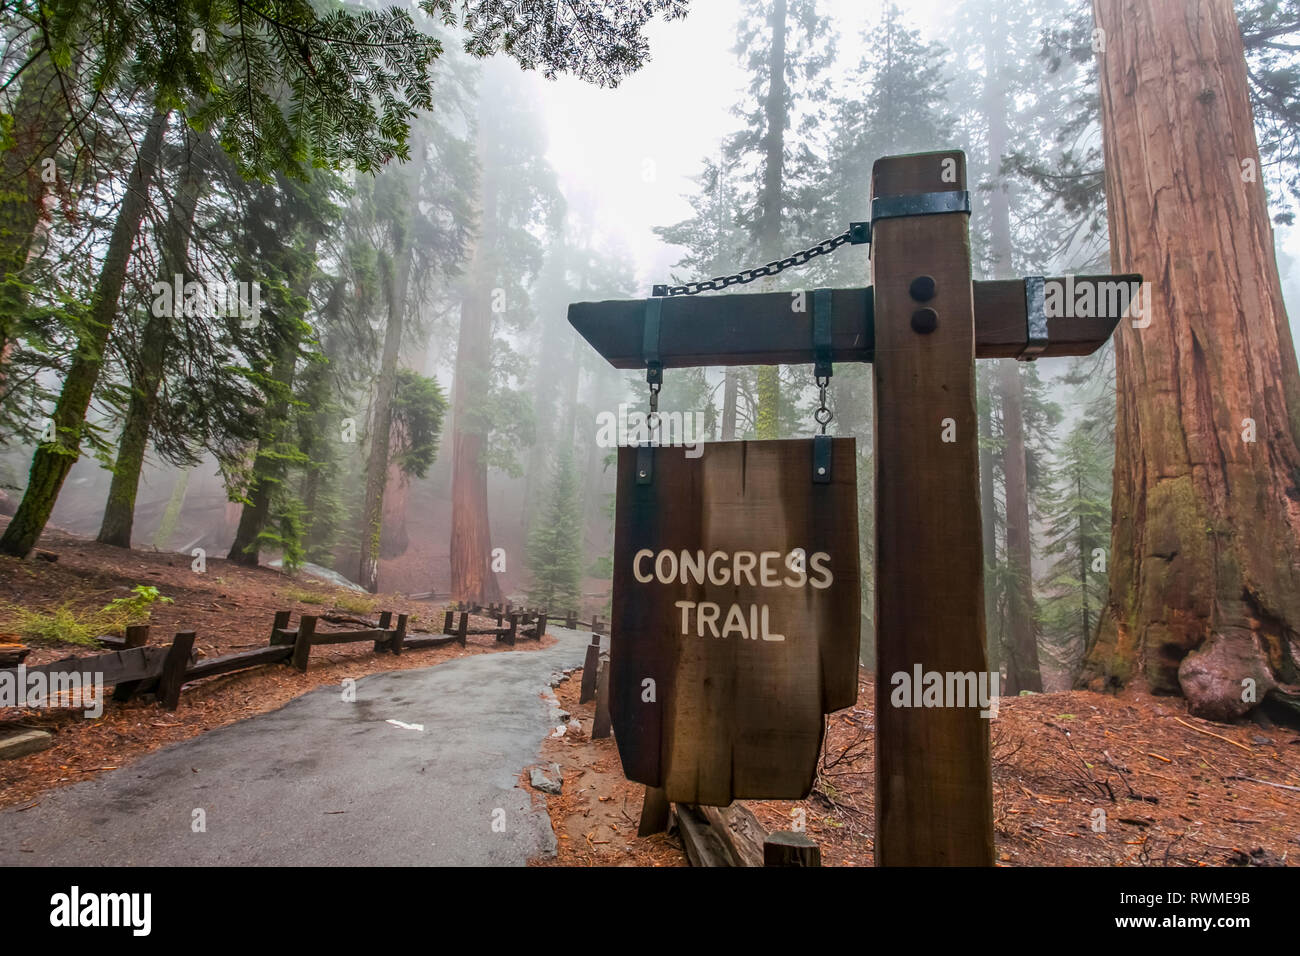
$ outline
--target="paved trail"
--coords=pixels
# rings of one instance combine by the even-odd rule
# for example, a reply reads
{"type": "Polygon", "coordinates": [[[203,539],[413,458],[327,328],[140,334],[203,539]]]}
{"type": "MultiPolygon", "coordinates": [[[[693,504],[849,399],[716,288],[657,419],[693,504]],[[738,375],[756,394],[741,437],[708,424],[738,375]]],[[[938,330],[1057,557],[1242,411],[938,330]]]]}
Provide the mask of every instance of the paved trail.
{"type": "Polygon", "coordinates": [[[516,785],[521,769],[540,760],[540,742],[557,724],[554,705],[544,697],[552,672],[581,665],[590,634],[551,626],[547,630],[560,641],[549,649],[477,655],[426,668],[363,677],[356,682],[356,703],[344,703],[340,687],[321,687],[281,708],[165,748],[90,781],[45,794],[33,809],[0,812],[0,865],[522,865],[531,857],[555,851],[555,840],[544,807],[533,808],[530,794],[516,785]],[[207,832],[192,832],[196,809],[203,809],[207,832]],[[505,832],[492,831],[497,809],[504,812],[505,832]],[[390,719],[424,726],[421,732],[386,723],[390,719]]]}

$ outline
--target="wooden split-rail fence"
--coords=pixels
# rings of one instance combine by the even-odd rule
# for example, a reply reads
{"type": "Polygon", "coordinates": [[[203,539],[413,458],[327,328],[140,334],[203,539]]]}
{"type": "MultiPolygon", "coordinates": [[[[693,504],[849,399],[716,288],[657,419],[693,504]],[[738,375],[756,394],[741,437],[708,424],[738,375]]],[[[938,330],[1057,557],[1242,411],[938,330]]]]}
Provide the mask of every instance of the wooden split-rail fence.
{"type": "MultiPolygon", "coordinates": [[[[457,643],[465,647],[469,635],[495,635],[497,639],[513,646],[517,638],[540,639],[546,632],[547,618],[544,614],[528,616],[513,611],[508,625],[485,629],[471,629],[468,625],[469,613],[461,613],[459,623],[452,629],[453,612],[446,613],[443,635],[408,633],[407,614],[380,613],[378,622],[355,630],[337,631],[317,630],[318,617],[303,614],[296,628],[290,628],[291,611],[275,612],[268,646],[200,660],[194,649],[196,631],[177,632],[169,645],[149,645],[150,625],[129,626],[123,637],[104,637],[99,640],[115,649],[106,654],[64,659],[47,664],[23,668],[26,675],[40,672],[50,675],[75,673],[99,675],[104,686],[114,686],[113,701],[124,702],[141,695],[153,694],[162,708],[175,710],[183,687],[194,681],[259,666],[286,663],[305,673],[313,646],[371,641],[375,652],[399,655],[404,651],[426,649],[457,643]]],[[[18,687],[16,668],[0,668],[0,672],[13,672],[18,687]]]]}
{"type": "Polygon", "coordinates": [[[498,627],[470,629],[468,625],[470,615],[469,611],[459,611],[447,610],[444,617],[443,634],[456,636],[463,645],[467,635],[486,635],[495,636],[496,640],[513,646],[519,638],[538,639],[545,634],[548,618],[545,613],[529,613],[513,611],[506,615],[499,611],[493,611],[498,627]]]}
{"type": "Polygon", "coordinates": [[[496,618],[499,624],[512,613],[519,612],[524,622],[542,617],[560,624],[563,619],[563,626],[569,629],[589,630],[596,633],[608,633],[608,622],[602,621],[599,614],[593,614],[590,621],[581,621],[576,611],[570,610],[563,617],[551,615],[546,608],[517,607],[509,602],[501,604],[492,603],[485,606],[481,604],[460,602],[452,609],[458,612],[467,612],[496,618]]]}

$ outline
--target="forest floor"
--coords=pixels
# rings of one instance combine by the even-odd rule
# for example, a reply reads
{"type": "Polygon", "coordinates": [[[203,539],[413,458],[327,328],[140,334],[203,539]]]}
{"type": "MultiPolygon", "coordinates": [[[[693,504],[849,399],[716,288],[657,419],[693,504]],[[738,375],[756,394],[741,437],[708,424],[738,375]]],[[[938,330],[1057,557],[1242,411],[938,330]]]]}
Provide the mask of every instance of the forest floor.
{"type": "MultiPolygon", "coordinates": [[[[195,647],[201,657],[214,657],[267,645],[275,611],[291,610],[293,627],[301,614],[334,615],[371,620],[382,610],[409,614],[408,633],[441,631],[444,607],[398,594],[365,594],[267,567],[249,568],[209,556],[205,573],[193,572],[187,555],[107,547],[51,528],[41,537],[39,548],[57,554],[57,561],[0,557],[0,642],[5,642],[4,605],[53,611],[62,607],[85,617],[142,584],[156,587],[173,602],[152,605],[150,644],[168,644],[174,631],[197,631],[195,647]]],[[[54,732],[54,746],[38,753],[0,762],[0,808],[33,801],[44,791],[82,781],[86,775],[116,768],[162,746],[278,707],[316,687],[380,672],[426,667],[464,656],[503,650],[491,636],[469,636],[466,649],[456,645],[404,652],[400,657],[374,653],[370,642],[314,647],[306,675],[284,666],[258,667],[189,684],[175,713],[163,710],[150,698],[122,703],[107,702],[102,719],[85,720],[81,710],[0,708],[0,738],[18,730],[39,729],[54,732]]],[[[26,644],[34,648],[24,663],[31,666],[71,657],[105,653],[100,648],[68,643],[26,644]]],[[[554,638],[519,643],[513,651],[552,646],[554,638]]],[[[356,629],[357,625],[322,623],[319,631],[356,629]]],[[[471,618],[471,628],[494,626],[495,622],[471,618]]]]}
{"type": "MultiPolygon", "coordinates": [[[[1188,716],[1183,700],[1132,692],[1118,696],[1074,691],[1002,699],[991,728],[995,841],[998,865],[1240,866],[1300,865],[1300,761],[1300,731],[1278,726],[1216,724],[1188,716]]],[[[623,779],[614,739],[589,740],[593,704],[577,705],[580,671],[557,691],[561,706],[581,722],[584,732],[546,740],[542,754],[564,770],[562,794],[546,797],[559,847],[557,859],[535,865],[685,865],[679,836],[635,837],[644,789],[623,779]]],[[[790,829],[802,809],[808,833],[820,846],[824,866],[873,866],[874,778],[873,682],[862,672],[857,706],[831,715],[814,794],[802,801],[744,801],[768,831],[790,829]]]]}
{"type": "MultiPolygon", "coordinates": [[[[1215,724],[1189,716],[1183,701],[1132,691],[1116,696],[1077,691],[1005,698],[991,727],[996,851],[999,865],[1293,865],[1300,860],[1300,749],[1300,731],[1265,723],[1215,724]]],[[[145,583],[174,601],[153,605],[151,643],[166,643],[177,630],[196,630],[198,652],[209,657],[266,645],[275,610],[371,618],[380,610],[411,614],[411,630],[440,631],[443,608],[398,594],[367,595],[267,568],[247,568],[209,557],[206,573],[195,573],[185,555],[116,549],[51,529],[40,542],[58,561],[0,559],[0,605],[93,612],[145,583]]],[[[285,667],[264,667],[198,682],[187,689],[176,712],[165,712],[149,699],[108,705],[101,720],[83,720],[80,711],[0,709],[0,734],[33,727],[55,732],[53,748],[0,764],[0,808],[35,802],[46,791],[125,764],[157,748],[280,706],[315,687],[378,672],[424,667],[498,649],[492,638],[475,636],[468,645],[409,652],[398,658],[373,653],[369,642],[315,648],[305,676],[285,667]]],[[[685,865],[678,836],[635,837],[644,788],[623,779],[615,741],[589,739],[594,705],[577,703],[581,670],[555,690],[559,703],[583,728],[544,741],[543,761],[562,766],[562,793],[545,797],[558,845],[558,855],[536,865],[685,865]]],[[[806,801],[746,801],[767,830],[787,829],[800,808],[828,866],[873,864],[873,683],[862,674],[857,706],[830,716],[817,787],[806,801]]],[[[35,645],[28,665],[98,652],[80,644],[35,645]]]]}

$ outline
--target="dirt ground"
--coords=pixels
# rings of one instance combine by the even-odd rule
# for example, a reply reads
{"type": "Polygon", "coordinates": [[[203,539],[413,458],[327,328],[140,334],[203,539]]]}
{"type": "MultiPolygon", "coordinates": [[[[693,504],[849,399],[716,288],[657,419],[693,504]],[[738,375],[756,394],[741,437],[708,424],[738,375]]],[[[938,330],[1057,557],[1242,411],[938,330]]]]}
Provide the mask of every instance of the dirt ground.
{"type": "MultiPolygon", "coordinates": [[[[291,610],[293,627],[302,614],[343,614],[373,621],[381,610],[410,614],[408,633],[441,631],[444,607],[398,594],[368,595],[265,567],[247,568],[209,556],[205,573],[195,573],[185,555],[113,548],[51,529],[41,538],[40,548],[57,553],[58,562],[0,557],[0,602],[47,609],[71,601],[77,609],[97,609],[141,584],[152,585],[175,603],[153,605],[150,644],[166,644],[177,630],[195,630],[200,657],[213,657],[267,645],[275,611],[291,610]]],[[[255,668],[188,684],[176,712],[165,711],[149,698],[122,704],[107,702],[102,719],[86,721],[80,711],[0,708],[0,736],[31,727],[56,733],[53,747],[28,756],[0,762],[0,806],[34,805],[44,791],[85,779],[84,775],[117,768],[156,748],[253,715],[273,710],[315,687],[380,672],[429,666],[458,657],[504,649],[492,636],[470,636],[465,649],[455,645],[425,650],[408,650],[398,657],[374,653],[370,642],[313,647],[306,675],[281,664],[255,668]]],[[[29,666],[75,656],[92,656],[104,650],[73,644],[35,646],[25,662],[29,666]]],[[[554,638],[517,643],[517,651],[553,645],[554,638]]],[[[356,625],[320,623],[319,631],[356,629],[356,625]]],[[[494,626],[495,622],[471,617],[471,628],[494,626]]]]}
{"type": "MultiPolygon", "coordinates": [[[[1300,731],[1247,723],[1228,727],[1188,716],[1183,701],[1135,692],[1116,697],[1081,691],[1004,698],[991,728],[997,865],[1232,866],[1296,865],[1300,856],[1300,731]]],[[[635,836],[644,788],[622,779],[614,739],[589,740],[593,704],[576,705],[581,671],[556,691],[563,707],[581,719],[585,733],[546,741],[544,753],[564,768],[563,794],[546,798],[561,850],[551,865],[685,865],[679,838],[659,835],[642,841],[635,836]]],[[[816,787],[805,801],[744,801],[768,831],[791,829],[801,817],[826,866],[873,866],[874,686],[865,672],[860,678],[858,706],[831,715],[816,787]]]]}
{"type": "Polygon", "coordinates": [[[557,840],[557,855],[554,859],[529,861],[533,866],[686,866],[687,860],[678,837],[660,834],[645,838],[636,837],[645,787],[625,780],[613,736],[593,741],[590,737],[596,702],[578,704],[582,674],[581,668],[554,690],[561,708],[581,723],[582,731],[567,730],[562,737],[549,737],[543,744],[543,768],[553,763],[560,765],[563,779],[561,794],[544,796],[557,840]]]}

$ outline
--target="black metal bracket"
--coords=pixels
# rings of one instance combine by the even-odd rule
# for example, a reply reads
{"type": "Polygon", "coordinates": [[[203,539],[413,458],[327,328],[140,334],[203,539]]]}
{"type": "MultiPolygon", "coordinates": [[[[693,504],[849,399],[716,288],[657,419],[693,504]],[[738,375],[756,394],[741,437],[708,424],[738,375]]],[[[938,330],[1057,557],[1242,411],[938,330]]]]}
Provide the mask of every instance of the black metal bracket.
{"type": "Polygon", "coordinates": [[[1033,361],[1046,349],[1049,343],[1048,325],[1045,310],[1045,278],[1041,276],[1029,276],[1024,279],[1025,291],[1026,323],[1027,328],[1026,345],[1017,358],[1023,361],[1033,361]]]}
{"type": "Polygon", "coordinates": [[[849,228],[850,244],[863,244],[870,243],[871,239],[871,224],[868,220],[861,222],[851,222],[849,228]]]}
{"type": "Polygon", "coordinates": [[[637,449],[636,472],[636,485],[649,485],[653,482],[654,459],[654,446],[648,443],[641,443],[637,449]]]}
{"type": "Polygon", "coordinates": [[[643,339],[643,356],[647,370],[647,381],[651,386],[662,385],[662,365],[660,353],[660,334],[663,299],[658,297],[647,299],[643,339]]]}
{"type": "MultiPolygon", "coordinates": [[[[660,350],[660,335],[663,298],[653,297],[647,300],[644,326],[642,351],[647,370],[647,381],[651,392],[650,415],[657,415],[658,391],[662,384],[663,372],[660,350]]],[[[654,451],[653,442],[649,440],[638,445],[636,467],[636,484],[647,485],[653,483],[654,451]]]]}
{"type": "Polygon", "coordinates": [[[950,213],[971,213],[970,192],[963,190],[925,193],[906,195],[884,196],[874,197],[872,201],[872,223],[884,219],[950,213]]]}
{"type": "Polygon", "coordinates": [[[823,434],[813,436],[813,474],[812,479],[814,483],[827,484],[831,483],[832,461],[832,436],[823,434]]]}
{"type": "Polygon", "coordinates": [[[813,334],[814,372],[816,378],[829,378],[832,374],[832,290],[827,288],[814,289],[812,318],[813,334]]]}

